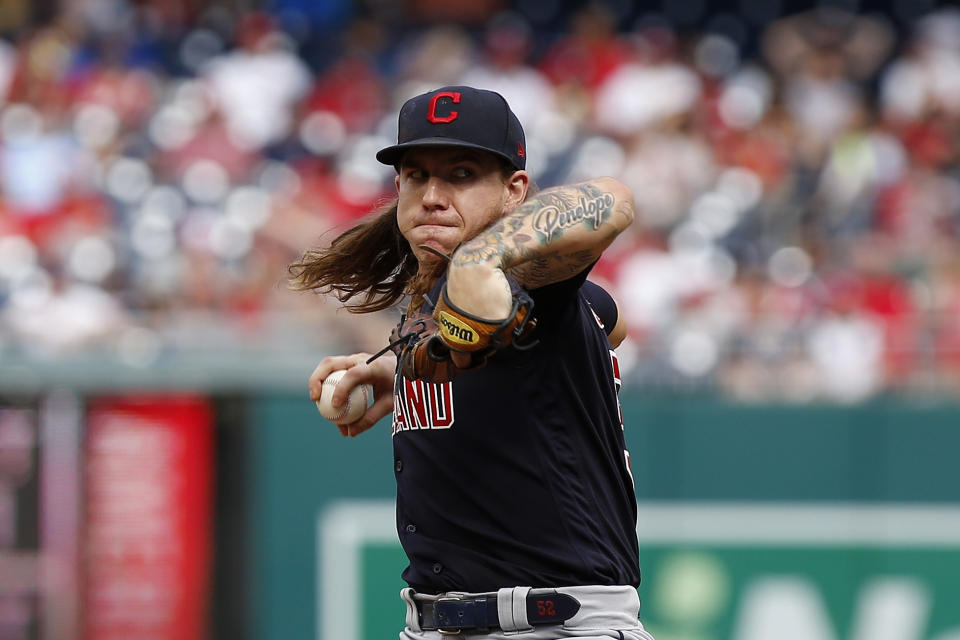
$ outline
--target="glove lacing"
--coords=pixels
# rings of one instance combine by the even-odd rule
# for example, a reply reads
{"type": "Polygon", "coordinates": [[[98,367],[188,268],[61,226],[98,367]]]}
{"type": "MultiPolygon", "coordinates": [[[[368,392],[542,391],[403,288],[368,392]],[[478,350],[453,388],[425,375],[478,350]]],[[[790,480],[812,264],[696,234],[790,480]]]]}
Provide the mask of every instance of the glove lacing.
{"type": "MultiPolygon", "coordinates": [[[[406,346],[412,346],[423,334],[427,329],[426,323],[423,319],[419,319],[411,325],[411,330],[405,333],[398,332],[399,334],[398,338],[390,343],[378,352],[365,361],[369,364],[397,346],[406,343],[406,346]]],[[[398,326],[403,327],[407,317],[407,313],[403,313],[398,326]]]]}

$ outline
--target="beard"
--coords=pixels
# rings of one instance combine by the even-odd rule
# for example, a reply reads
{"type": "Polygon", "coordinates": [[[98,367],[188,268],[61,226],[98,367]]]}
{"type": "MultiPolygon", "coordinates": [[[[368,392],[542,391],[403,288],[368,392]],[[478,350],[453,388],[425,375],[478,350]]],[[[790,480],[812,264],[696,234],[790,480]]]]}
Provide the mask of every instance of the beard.
{"type": "Polygon", "coordinates": [[[425,297],[444,274],[451,258],[442,254],[431,248],[422,245],[421,247],[436,255],[438,259],[432,260],[420,260],[418,272],[407,283],[405,294],[411,297],[408,306],[408,314],[420,312],[425,301],[425,297]]]}

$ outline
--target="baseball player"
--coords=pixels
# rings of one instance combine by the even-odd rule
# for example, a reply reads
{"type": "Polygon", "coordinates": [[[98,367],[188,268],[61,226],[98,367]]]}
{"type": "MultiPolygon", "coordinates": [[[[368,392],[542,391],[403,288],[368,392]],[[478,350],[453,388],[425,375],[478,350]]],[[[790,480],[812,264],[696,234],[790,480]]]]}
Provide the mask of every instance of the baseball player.
{"type": "Polygon", "coordinates": [[[400,593],[408,609],[401,639],[437,639],[452,634],[497,640],[521,632],[531,640],[570,638],[651,639],[639,621],[636,503],[617,394],[620,382],[615,348],[626,331],[611,295],[586,279],[603,250],[633,221],[633,200],[628,188],[608,177],[534,192],[525,167],[525,138],[520,123],[500,94],[464,86],[447,86],[409,99],[400,110],[398,143],[378,151],[377,159],[396,168],[397,201],[336,238],[329,247],[307,251],[291,268],[293,287],[334,292],[351,310],[369,313],[407,301],[406,311],[383,353],[325,357],[309,379],[310,398],[318,400],[323,380],[334,370],[348,369],[333,398],[334,406],[343,403],[351,386],[372,384],[376,401],[357,422],[337,425],[343,435],[358,436],[392,411],[398,535],[410,563],[402,575],[409,586],[400,593]]]}

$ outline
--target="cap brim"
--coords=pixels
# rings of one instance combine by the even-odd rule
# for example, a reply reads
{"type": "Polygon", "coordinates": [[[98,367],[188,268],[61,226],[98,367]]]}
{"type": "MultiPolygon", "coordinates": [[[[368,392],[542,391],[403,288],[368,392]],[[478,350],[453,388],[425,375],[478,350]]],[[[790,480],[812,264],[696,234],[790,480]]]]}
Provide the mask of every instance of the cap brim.
{"type": "Polygon", "coordinates": [[[507,160],[511,166],[515,166],[513,158],[499,152],[483,146],[450,138],[438,137],[436,138],[425,138],[387,147],[377,152],[376,159],[383,164],[394,166],[398,165],[404,153],[412,148],[427,147],[450,147],[474,149],[487,152],[507,160]]]}

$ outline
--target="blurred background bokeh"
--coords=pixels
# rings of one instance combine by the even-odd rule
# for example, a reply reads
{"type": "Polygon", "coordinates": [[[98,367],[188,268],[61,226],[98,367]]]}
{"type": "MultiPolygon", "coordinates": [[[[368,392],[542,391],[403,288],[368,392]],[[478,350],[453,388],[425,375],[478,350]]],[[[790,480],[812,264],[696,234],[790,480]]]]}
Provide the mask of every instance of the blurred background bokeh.
{"type": "Polygon", "coordinates": [[[958,640],[960,624],[960,484],[954,471],[960,435],[960,9],[939,0],[599,0],[236,0],[7,0],[0,2],[0,640],[152,640],[393,637],[403,618],[395,597],[403,562],[391,532],[392,466],[388,428],[347,443],[319,418],[306,396],[306,378],[322,356],[383,347],[397,313],[352,316],[327,297],[288,291],[285,267],[305,249],[328,241],[393,194],[393,170],[376,162],[374,152],[396,138],[396,109],[411,95],[446,84],[470,84],[501,91],[526,127],[530,172],[541,187],[612,174],[634,189],[639,221],[613,244],[592,273],[615,294],[631,328],[621,350],[624,409],[641,507],[644,618],[659,640],[958,640]]]}

